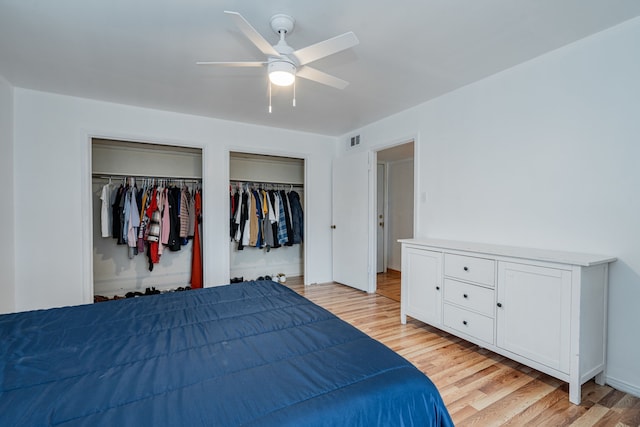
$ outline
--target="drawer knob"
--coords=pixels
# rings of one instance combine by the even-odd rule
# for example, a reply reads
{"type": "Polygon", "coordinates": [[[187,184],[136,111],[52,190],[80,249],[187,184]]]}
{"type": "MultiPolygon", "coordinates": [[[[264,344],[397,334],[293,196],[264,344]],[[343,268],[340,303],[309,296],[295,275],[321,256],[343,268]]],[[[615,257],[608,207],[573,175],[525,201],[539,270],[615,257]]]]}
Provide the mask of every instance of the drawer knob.
{"type": "Polygon", "coordinates": [[[463,269],[465,271],[469,271],[469,268],[466,266],[464,266],[463,269]]]}
{"type": "Polygon", "coordinates": [[[463,294],[463,296],[465,299],[469,297],[468,296],[467,294],[463,294]]]}
{"type": "Polygon", "coordinates": [[[499,302],[496,304],[498,305],[496,306],[501,308],[502,306],[503,305],[499,302]]]}
{"type": "Polygon", "coordinates": [[[467,321],[465,320],[463,320],[463,324],[466,325],[467,325],[467,321]]]}
{"type": "Polygon", "coordinates": [[[440,290],[440,287],[438,286],[436,286],[436,290],[440,290]]]}

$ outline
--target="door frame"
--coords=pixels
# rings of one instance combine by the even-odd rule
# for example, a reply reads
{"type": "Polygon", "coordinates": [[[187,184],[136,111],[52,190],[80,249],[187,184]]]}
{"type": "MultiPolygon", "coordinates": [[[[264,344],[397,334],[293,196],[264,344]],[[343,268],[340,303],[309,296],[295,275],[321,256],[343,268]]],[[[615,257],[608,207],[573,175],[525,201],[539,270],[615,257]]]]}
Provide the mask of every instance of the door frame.
{"type": "MultiPolygon", "coordinates": [[[[376,272],[377,224],[376,220],[377,202],[377,170],[378,156],[378,152],[401,145],[413,142],[414,146],[413,155],[413,163],[414,167],[413,178],[414,183],[413,194],[413,238],[422,234],[422,230],[419,230],[418,221],[420,210],[420,204],[418,203],[419,185],[419,179],[420,171],[417,160],[419,157],[419,134],[409,135],[377,146],[369,150],[369,159],[370,163],[369,172],[369,216],[368,220],[369,226],[369,242],[372,242],[369,247],[368,284],[368,293],[375,293],[377,288],[376,277],[376,272]]],[[[385,222],[388,215],[387,206],[385,206],[385,222]]]]}
{"type": "MultiPolygon", "coordinates": [[[[388,162],[384,162],[376,161],[376,168],[381,166],[383,171],[384,176],[381,189],[379,188],[380,184],[378,181],[377,168],[376,171],[376,198],[381,191],[383,200],[382,203],[382,212],[384,224],[382,234],[383,238],[382,247],[382,271],[383,273],[387,271],[387,264],[389,237],[387,230],[388,204],[388,162]]],[[[376,228],[376,275],[377,271],[378,258],[380,255],[377,243],[377,225],[376,228]]],[[[376,215],[378,206],[378,199],[376,199],[376,215]]],[[[377,224],[380,219],[376,216],[375,220],[377,224]]]]}

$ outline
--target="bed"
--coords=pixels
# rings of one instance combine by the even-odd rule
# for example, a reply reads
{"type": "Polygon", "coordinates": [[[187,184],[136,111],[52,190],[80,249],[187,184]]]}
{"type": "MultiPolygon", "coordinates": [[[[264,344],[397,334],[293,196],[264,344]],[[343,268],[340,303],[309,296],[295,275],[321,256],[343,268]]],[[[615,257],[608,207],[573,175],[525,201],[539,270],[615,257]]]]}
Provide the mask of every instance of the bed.
{"type": "Polygon", "coordinates": [[[0,315],[0,426],[58,425],[111,426],[181,426],[317,426],[342,425],[355,426],[392,425],[449,426],[453,424],[437,390],[430,380],[406,360],[380,343],[285,286],[269,281],[259,281],[86,305],[0,315]]]}

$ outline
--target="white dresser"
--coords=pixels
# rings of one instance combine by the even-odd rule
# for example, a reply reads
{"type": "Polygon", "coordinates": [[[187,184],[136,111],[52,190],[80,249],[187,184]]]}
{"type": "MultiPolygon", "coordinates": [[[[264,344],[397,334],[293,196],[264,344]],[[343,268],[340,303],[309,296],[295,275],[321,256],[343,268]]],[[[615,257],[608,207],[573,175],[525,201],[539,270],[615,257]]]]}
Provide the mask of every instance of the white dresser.
{"type": "Polygon", "coordinates": [[[569,400],[578,405],[581,399],[581,385],[593,377],[598,384],[603,384],[606,358],[606,333],[608,266],[616,258],[596,255],[432,239],[401,239],[402,247],[401,323],[409,316],[472,342],[569,383],[569,400]]]}

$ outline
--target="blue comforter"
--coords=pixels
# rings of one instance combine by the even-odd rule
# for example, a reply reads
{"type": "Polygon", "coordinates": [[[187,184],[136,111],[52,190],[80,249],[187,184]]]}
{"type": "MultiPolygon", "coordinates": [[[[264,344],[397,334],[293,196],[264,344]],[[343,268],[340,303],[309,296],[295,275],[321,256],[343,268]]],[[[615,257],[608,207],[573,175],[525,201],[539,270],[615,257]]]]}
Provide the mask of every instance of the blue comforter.
{"type": "Polygon", "coordinates": [[[453,425],[436,388],[428,378],[399,355],[305,298],[278,283],[264,281],[152,296],[89,305],[0,315],[0,426],[80,425],[87,426],[236,426],[296,426],[453,425]]]}

